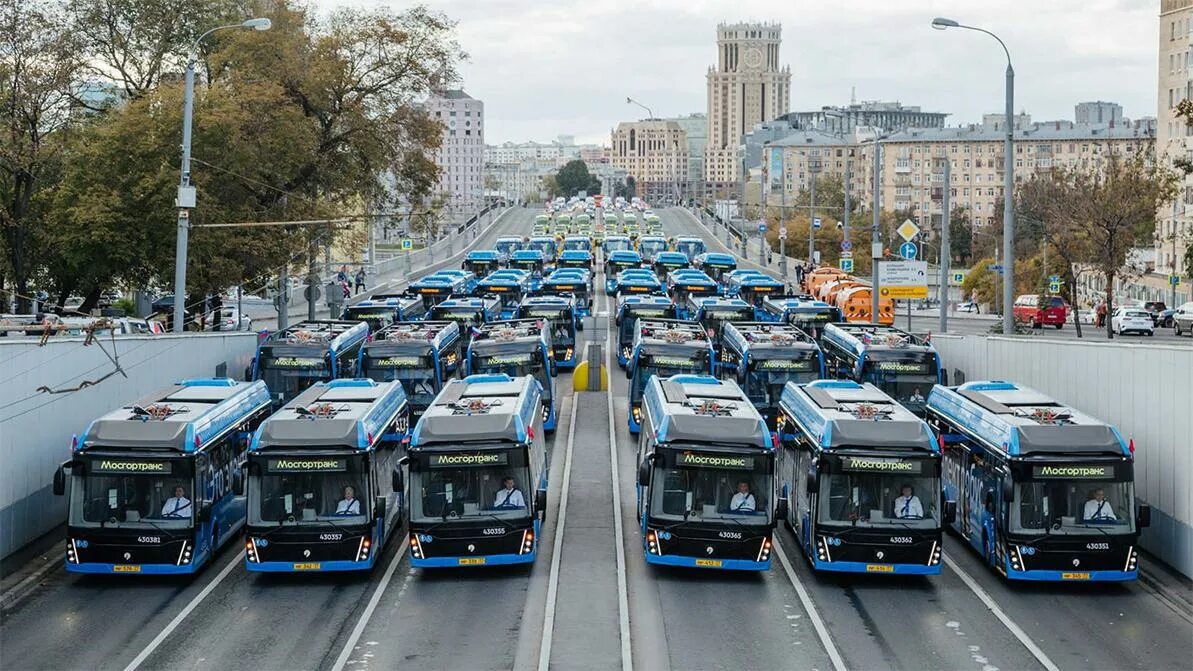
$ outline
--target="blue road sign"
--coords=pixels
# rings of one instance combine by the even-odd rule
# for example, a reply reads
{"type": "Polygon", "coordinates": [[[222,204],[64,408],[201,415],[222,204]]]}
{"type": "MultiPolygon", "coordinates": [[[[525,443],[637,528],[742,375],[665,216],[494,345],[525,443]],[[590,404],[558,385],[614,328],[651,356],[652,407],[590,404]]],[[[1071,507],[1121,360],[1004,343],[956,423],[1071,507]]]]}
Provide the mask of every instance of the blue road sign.
{"type": "Polygon", "coordinates": [[[1003,269],[1003,266],[995,264],[987,265],[987,270],[994,272],[1001,273],[1003,269]]]}
{"type": "Polygon", "coordinates": [[[1169,277],[1169,282],[1171,286],[1178,286],[1180,283],[1180,276],[1176,274],[1171,274],[1169,277]]]}
{"type": "Polygon", "coordinates": [[[839,266],[841,271],[849,273],[853,272],[854,268],[854,262],[852,258],[841,258],[839,261],[839,266]]]}
{"type": "Polygon", "coordinates": [[[844,251],[851,251],[852,247],[851,241],[847,240],[843,240],[841,244],[841,249],[844,251]]]}
{"type": "Polygon", "coordinates": [[[411,250],[413,246],[413,241],[410,239],[402,239],[401,244],[401,250],[411,250]]]}
{"type": "Polygon", "coordinates": [[[1061,282],[1051,282],[1049,285],[1049,292],[1053,294],[1058,294],[1061,290],[1061,282]]]}
{"type": "Polygon", "coordinates": [[[918,252],[917,246],[911,242],[904,242],[899,249],[900,256],[905,259],[915,259],[918,252]]]}
{"type": "Polygon", "coordinates": [[[817,217],[815,217],[812,221],[813,229],[818,230],[821,228],[821,219],[817,217]]]}
{"type": "Polygon", "coordinates": [[[1048,279],[1050,283],[1056,283],[1060,282],[1060,276],[1056,275],[1050,275],[1048,279]]]}
{"type": "Polygon", "coordinates": [[[960,284],[964,281],[964,277],[965,277],[964,273],[958,272],[953,272],[952,275],[952,281],[955,283],[960,284]]]}
{"type": "Polygon", "coordinates": [[[761,233],[765,234],[767,230],[767,224],[764,222],[760,222],[758,226],[758,230],[760,234],[761,233]]]}

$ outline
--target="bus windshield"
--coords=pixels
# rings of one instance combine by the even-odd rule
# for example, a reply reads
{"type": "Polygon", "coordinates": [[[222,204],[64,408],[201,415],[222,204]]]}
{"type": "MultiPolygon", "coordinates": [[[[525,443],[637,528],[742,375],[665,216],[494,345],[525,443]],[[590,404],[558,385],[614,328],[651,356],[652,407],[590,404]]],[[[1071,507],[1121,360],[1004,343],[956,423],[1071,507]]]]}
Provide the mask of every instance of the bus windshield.
{"type": "Polygon", "coordinates": [[[623,239],[607,239],[604,243],[604,249],[606,254],[616,251],[631,250],[631,244],[629,240],[623,239]]]}
{"type": "Polygon", "coordinates": [[[719,341],[722,328],[725,322],[738,321],[752,321],[754,317],[753,308],[744,306],[725,309],[704,309],[699,317],[699,321],[714,342],[719,341]]]}
{"type": "Polygon", "coordinates": [[[70,499],[69,524],[77,527],[150,529],[155,528],[182,529],[191,527],[197,504],[191,476],[193,469],[189,461],[178,459],[151,459],[113,455],[93,457],[84,461],[82,466],[72,470],[72,489],[70,499]]]}
{"type": "Polygon", "coordinates": [[[369,307],[363,308],[351,307],[347,309],[346,319],[354,321],[363,321],[368,324],[370,332],[374,333],[394,323],[395,321],[395,310],[391,308],[383,308],[369,307]]]}
{"type": "Polygon", "coordinates": [[[554,309],[530,309],[525,311],[523,317],[534,318],[542,318],[548,321],[552,334],[552,344],[557,347],[562,346],[572,347],[575,343],[575,335],[574,324],[570,311],[554,309]]]}
{"type": "Polygon", "coordinates": [[[1097,481],[1073,479],[1043,479],[1016,483],[1015,502],[1010,505],[1010,528],[1013,533],[1032,535],[1058,534],[1067,535],[1134,534],[1135,528],[1133,483],[1129,481],[1097,481]]]}
{"type": "Polygon", "coordinates": [[[410,464],[411,522],[434,523],[449,520],[504,519],[523,519],[529,517],[534,492],[525,447],[504,448],[481,447],[474,449],[449,450],[416,455],[410,464]],[[508,479],[512,479],[512,487],[506,487],[508,479]]]}
{"type": "Polygon", "coordinates": [[[557,249],[555,242],[552,240],[532,240],[526,244],[525,249],[541,251],[545,260],[552,260],[555,258],[557,249]]]}
{"type": "Polygon", "coordinates": [[[822,471],[819,492],[819,522],[824,525],[894,528],[935,529],[940,527],[940,484],[936,466],[929,457],[876,457],[859,455],[834,455],[827,461],[828,471],[822,471]]]}
{"type": "Polygon", "coordinates": [[[686,255],[690,261],[700,254],[704,253],[705,249],[705,244],[701,241],[696,241],[690,240],[686,241],[682,240],[676,243],[676,250],[686,255]]]}
{"type": "Polygon", "coordinates": [[[490,355],[474,356],[471,368],[471,374],[505,374],[513,378],[532,376],[542,385],[542,398],[544,406],[551,402],[551,388],[550,379],[545,369],[542,353],[537,350],[533,352],[515,352],[490,355]]]}
{"type": "Polygon", "coordinates": [[[368,468],[363,454],[334,454],[305,452],[294,454],[258,454],[250,456],[250,477],[257,479],[260,486],[249,486],[248,516],[250,525],[288,525],[365,524],[372,513],[367,489],[368,468]]]}
{"type": "Polygon", "coordinates": [[[717,522],[722,521],[754,526],[769,524],[771,506],[770,496],[773,470],[772,454],[715,453],[700,449],[686,449],[670,445],[656,464],[651,481],[650,518],[680,522],[717,522]]]}
{"type": "Polygon", "coordinates": [[[362,373],[368,378],[381,382],[400,380],[412,407],[421,408],[428,408],[439,390],[434,362],[432,356],[404,355],[376,357],[364,357],[362,373]]]}
{"type": "Polygon", "coordinates": [[[522,249],[522,242],[511,240],[507,241],[499,240],[495,244],[495,248],[498,253],[507,257],[514,251],[522,249]]]}
{"type": "Polygon", "coordinates": [[[662,379],[676,374],[695,373],[709,374],[709,365],[707,352],[701,351],[694,354],[690,352],[671,354],[640,354],[636,363],[630,391],[630,399],[636,402],[640,400],[646,385],[651,376],[657,375],[662,379]]]}
{"type": "Polygon", "coordinates": [[[304,357],[294,356],[262,357],[259,366],[259,378],[265,382],[275,400],[279,400],[284,403],[294,398],[316,382],[331,379],[330,368],[327,357],[325,355],[304,357]]]}
{"type": "Polygon", "coordinates": [[[935,355],[929,352],[912,354],[909,358],[887,359],[875,358],[872,354],[867,356],[862,373],[862,381],[870,382],[915,414],[925,413],[927,394],[938,381],[935,355]]]}
{"type": "Polygon", "coordinates": [[[785,384],[790,381],[799,384],[816,380],[820,378],[820,365],[814,353],[809,356],[760,359],[752,361],[747,372],[744,388],[747,395],[754,404],[769,408],[777,407],[785,384]]]}

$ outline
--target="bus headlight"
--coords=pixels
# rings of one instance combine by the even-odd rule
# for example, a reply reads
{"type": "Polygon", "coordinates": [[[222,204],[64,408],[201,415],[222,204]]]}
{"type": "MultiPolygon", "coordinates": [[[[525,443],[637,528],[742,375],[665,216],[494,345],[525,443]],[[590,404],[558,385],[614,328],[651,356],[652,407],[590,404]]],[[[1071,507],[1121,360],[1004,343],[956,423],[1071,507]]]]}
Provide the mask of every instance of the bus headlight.
{"type": "Polygon", "coordinates": [[[650,554],[659,555],[661,554],[658,542],[657,533],[653,530],[648,530],[647,534],[648,550],[650,554]]]}
{"type": "Polygon", "coordinates": [[[192,545],[190,541],[184,541],[179,555],[176,561],[176,565],[189,565],[192,557],[192,545]]]}
{"type": "Polygon", "coordinates": [[[1128,550],[1128,558],[1124,570],[1127,571],[1132,571],[1136,570],[1137,566],[1138,553],[1135,547],[1131,546],[1128,550]]]}
{"type": "Polygon", "coordinates": [[[367,536],[362,536],[361,541],[358,547],[358,552],[356,557],[356,561],[366,561],[368,560],[371,547],[371,539],[367,536]]]}
{"type": "Polygon", "coordinates": [[[817,537],[817,554],[819,561],[832,562],[830,551],[828,549],[828,544],[824,536],[817,537]]]}
{"type": "Polygon", "coordinates": [[[257,549],[257,544],[255,538],[250,537],[246,539],[246,555],[249,562],[255,563],[259,563],[260,561],[257,549]]]}
{"type": "Polygon", "coordinates": [[[565,359],[571,359],[573,355],[574,350],[572,347],[568,347],[565,352],[564,360],[565,359]]]}
{"type": "Polygon", "coordinates": [[[533,551],[534,545],[534,535],[533,530],[529,529],[524,530],[522,542],[520,549],[519,554],[527,554],[533,551]]]}
{"type": "Polygon", "coordinates": [[[636,405],[632,406],[631,413],[632,411],[633,421],[637,424],[641,424],[642,415],[640,406],[636,405]]]}
{"type": "Polygon", "coordinates": [[[419,535],[415,533],[410,533],[410,550],[414,558],[419,559],[424,558],[424,555],[419,538],[419,535]]]}
{"type": "Polygon", "coordinates": [[[1025,553],[1023,551],[1023,546],[1013,545],[1015,546],[1011,546],[1011,552],[1009,553],[1009,557],[1012,569],[1017,571],[1021,571],[1025,570],[1025,565],[1022,558],[1025,553]]]}
{"type": "Polygon", "coordinates": [[[622,358],[627,359],[629,359],[631,351],[630,347],[627,346],[622,348],[622,358]]]}
{"type": "Polygon", "coordinates": [[[70,563],[75,564],[79,563],[77,551],[74,539],[68,539],[66,546],[67,560],[70,563]]]}
{"type": "Polygon", "coordinates": [[[930,553],[929,566],[935,566],[941,563],[941,546],[935,540],[932,545],[930,553]]]}
{"type": "Polygon", "coordinates": [[[763,539],[756,560],[760,562],[769,561],[772,547],[772,540],[768,537],[763,539]]]}

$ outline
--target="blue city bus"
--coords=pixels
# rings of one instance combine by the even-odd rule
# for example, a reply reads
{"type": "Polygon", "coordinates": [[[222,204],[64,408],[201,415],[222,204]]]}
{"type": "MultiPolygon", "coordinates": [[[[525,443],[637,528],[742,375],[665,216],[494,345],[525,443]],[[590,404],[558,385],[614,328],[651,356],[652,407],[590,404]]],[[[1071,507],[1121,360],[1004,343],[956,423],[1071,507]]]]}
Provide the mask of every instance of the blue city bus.
{"type": "Polygon", "coordinates": [[[639,238],[637,247],[638,251],[642,256],[644,262],[653,264],[655,255],[660,252],[667,251],[669,247],[666,238],[658,235],[644,235],[639,238]]]}
{"type": "Polygon", "coordinates": [[[479,282],[476,289],[476,294],[483,296],[495,296],[501,301],[500,312],[500,319],[506,319],[515,318],[521,300],[528,290],[528,281],[527,276],[523,271],[503,270],[491,274],[479,282]]]}
{"type": "Polygon", "coordinates": [[[500,265],[500,256],[497,250],[473,250],[468,252],[462,264],[462,269],[473,273],[476,280],[482,279],[490,273],[498,269],[500,265]]]}
{"type": "Polygon", "coordinates": [[[630,295],[618,300],[614,320],[618,330],[617,355],[618,365],[623,368],[628,364],[632,353],[636,330],[636,322],[638,318],[657,319],[677,319],[675,304],[667,297],[660,295],[630,295]]]}
{"type": "Polygon", "coordinates": [[[740,298],[754,307],[756,320],[762,321],[767,319],[767,314],[762,306],[765,299],[769,296],[782,294],[784,290],[783,283],[763,273],[749,273],[749,271],[737,271],[731,275],[726,284],[728,295],[740,298]]]}
{"type": "Polygon", "coordinates": [[[917,415],[924,416],[927,396],[934,385],[941,382],[942,370],[939,355],[930,342],[892,326],[877,324],[853,323],[836,323],[825,326],[820,339],[830,377],[872,383],[917,415]]]}
{"type": "Polygon", "coordinates": [[[721,377],[734,378],[772,429],[775,425],[781,395],[787,382],[804,383],[825,378],[825,365],[823,355],[815,340],[795,327],[767,322],[731,322],[724,325],[721,335],[721,346],[718,368],[721,377]]]}
{"type": "Polygon", "coordinates": [[[224,378],[187,380],[99,417],[72,441],[71,458],[55,471],[52,487],[55,495],[65,495],[69,471],[69,492],[65,567],[68,572],[96,574],[192,574],[213,558],[220,547],[236,535],[245,522],[245,499],[233,490],[251,433],[271,413],[271,398],[264,382],[238,382],[224,378]]]}
{"type": "Polygon", "coordinates": [[[461,340],[461,350],[465,352],[470,341],[473,328],[481,324],[498,321],[502,318],[503,307],[501,299],[497,296],[488,294],[475,297],[454,298],[441,302],[432,309],[429,315],[430,319],[438,321],[455,321],[459,327],[461,340]]]}
{"type": "Polygon", "coordinates": [[[942,435],[944,444],[944,485],[946,496],[960,502],[961,512],[952,523],[954,530],[999,574],[1010,580],[1041,581],[1128,581],[1138,579],[1138,541],[1141,530],[1150,524],[1151,507],[1135,501],[1133,443],[1126,443],[1115,427],[1082,413],[1049,396],[1016,383],[1000,381],[974,381],[955,387],[936,386],[930,393],[927,406],[928,419],[942,435]]]}
{"type": "Polygon", "coordinates": [[[467,281],[455,276],[444,275],[436,273],[419,278],[410,284],[408,289],[409,293],[423,297],[425,305],[428,310],[439,302],[452,296],[467,293],[467,281]]]}
{"type": "Polygon", "coordinates": [[[675,238],[674,245],[675,251],[684,254],[688,259],[690,263],[694,265],[697,258],[706,252],[706,244],[702,238],[691,236],[680,236],[675,238]]]}
{"type": "Polygon", "coordinates": [[[575,299],[570,296],[556,295],[526,297],[521,303],[519,319],[541,319],[546,320],[552,333],[551,340],[555,363],[560,369],[574,370],[578,362],[579,350],[577,342],[577,332],[583,329],[583,323],[576,307],[575,299]]]}
{"type": "Polygon", "coordinates": [[[604,269],[605,277],[605,295],[615,295],[618,283],[617,279],[622,271],[640,268],[641,264],[641,256],[635,251],[626,249],[606,252],[604,269]]]}
{"type": "Polygon", "coordinates": [[[688,298],[711,297],[719,296],[719,288],[716,282],[701,271],[690,269],[672,271],[667,277],[667,293],[676,305],[681,319],[695,319],[695,311],[691,308],[692,302],[688,298]]]}
{"type": "Polygon", "coordinates": [[[487,324],[475,330],[472,341],[467,351],[467,375],[505,374],[514,377],[532,376],[540,383],[542,397],[542,419],[545,430],[554,432],[557,420],[557,402],[554,380],[558,372],[555,361],[550,328],[544,319],[516,319],[487,324]]]}
{"type": "Polygon", "coordinates": [[[637,295],[659,293],[663,291],[663,286],[651,270],[640,269],[629,269],[617,274],[615,294],[619,298],[628,295],[637,295]]]}
{"type": "Polygon", "coordinates": [[[384,294],[371,296],[355,304],[345,307],[341,315],[341,320],[350,321],[362,321],[368,324],[370,333],[375,333],[395,323],[415,321],[425,317],[426,309],[422,296],[384,294]]]}
{"type": "Polygon", "coordinates": [[[829,323],[841,321],[841,313],[839,309],[823,301],[816,300],[809,296],[767,296],[762,303],[762,316],[764,320],[789,324],[802,330],[818,340],[823,333],[824,327],[829,323]]]}
{"type": "Polygon", "coordinates": [[[928,424],[871,384],[840,380],[821,380],[804,384],[788,383],[781,396],[776,428],[780,444],[777,468],[778,486],[788,501],[786,520],[814,570],[861,573],[935,575],[941,573],[942,529],[956,517],[956,501],[941,498],[941,455],[938,439],[928,424]]]}
{"type": "Polygon", "coordinates": [[[402,519],[401,443],[409,420],[409,405],[402,383],[362,379],[342,379],[312,386],[265,421],[255,432],[247,460],[248,523],[246,528],[245,565],[249,572],[330,572],[371,570],[402,519]]]}
{"type": "Polygon", "coordinates": [[[677,270],[690,268],[688,258],[679,252],[673,251],[660,251],[653,256],[652,267],[658,277],[666,278],[669,273],[677,270]]]}
{"type": "Polygon", "coordinates": [[[504,267],[508,265],[512,252],[522,249],[524,245],[523,239],[518,236],[503,236],[496,239],[494,247],[498,254],[499,264],[504,267]]]}
{"type": "Polygon", "coordinates": [[[449,383],[415,427],[407,455],[411,566],[425,568],[533,563],[536,558],[541,525],[546,515],[549,468],[544,436],[542,386],[531,376],[475,375],[449,383]]]}
{"type": "Polygon", "coordinates": [[[620,235],[606,235],[602,246],[606,260],[615,252],[626,251],[634,251],[633,243],[628,236],[620,235]]]}
{"type": "Polygon", "coordinates": [[[583,251],[591,253],[593,245],[590,235],[571,235],[564,238],[561,249],[561,256],[563,251],[583,251]]]}
{"type": "Polygon", "coordinates": [[[778,517],[784,514],[780,497],[776,496],[774,470],[775,451],[770,433],[756,409],[735,383],[700,374],[650,378],[643,394],[642,430],[639,434],[637,456],[638,469],[637,506],[645,558],[648,564],[717,569],[763,571],[771,566],[772,534],[778,517]]]}
{"type": "Polygon", "coordinates": [[[563,296],[572,296],[575,300],[575,307],[581,316],[590,315],[592,300],[590,289],[591,275],[586,270],[573,269],[561,270],[554,272],[542,282],[538,293],[542,295],[563,296]]]}
{"type": "Polygon", "coordinates": [[[684,314],[703,328],[713,344],[716,355],[715,362],[720,360],[722,334],[725,324],[732,322],[747,322],[754,321],[754,308],[739,298],[727,298],[690,296],[684,314]]]}
{"type": "Polygon", "coordinates": [[[251,380],[264,380],[277,408],[287,403],[312,384],[352,375],[360,348],[368,338],[369,330],[367,323],[359,321],[325,320],[304,321],[271,334],[259,344],[248,375],[251,380]]]}
{"type": "Polygon", "coordinates": [[[527,273],[529,277],[535,280],[540,280],[544,273],[546,264],[545,257],[540,249],[525,248],[527,249],[517,250],[511,254],[509,265],[510,269],[518,269],[527,273]]]}
{"type": "Polygon", "coordinates": [[[591,251],[583,249],[565,249],[559,256],[557,263],[557,268],[580,268],[588,270],[593,270],[593,255],[591,251]]]}
{"type": "Polygon", "coordinates": [[[542,253],[544,265],[549,267],[554,265],[559,251],[559,246],[555,238],[551,236],[534,236],[525,244],[524,249],[529,250],[537,250],[542,253]]]}
{"type": "Polygon", "coordinates": [[[697,256],[693,262],[693,267],[704,272],[710,277],[719,283],[723,281],[723,276],[737,269],[737,262],[735,256],[725,253],[707,252],[697,256]]]}
{"type": "Polygon", "coordinates": [[[456,376],[460,368],[462,335],[460,326],[454,321],[427,321],[394,325],[374,334],[362,349],[357,366],[357,376],[381,382],[401,381],[410,406],[410,426],[418,419],[434,397],[448,380],[456,376]]]}
{"type": "Polygon", "coordinates": [[[628,396],[628,424],[631,433],[636,435],[640,431],[643,394],[652,376],[667,377],[680,374],[713,374],[713,349],[705,331],[697,324],[688,321],[640,318],[636,319],[633,349],[626,367],[626,377],[630,380],[628,396]]]}

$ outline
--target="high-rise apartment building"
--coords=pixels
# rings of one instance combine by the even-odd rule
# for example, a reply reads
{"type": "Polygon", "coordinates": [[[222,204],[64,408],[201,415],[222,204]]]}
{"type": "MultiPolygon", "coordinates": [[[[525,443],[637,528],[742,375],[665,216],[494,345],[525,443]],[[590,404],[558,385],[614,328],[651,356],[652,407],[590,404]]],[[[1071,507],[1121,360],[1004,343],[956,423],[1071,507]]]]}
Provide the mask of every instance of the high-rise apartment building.
{"type": "Polygon", "coordinates": [[[633,122],[621,122],[611,135],[610,159],[613,167],[622,169],[636,180],[638,195],[645,197],[649,202],[680,198],[683,187],[688,178],[688,145],[685,130],[674,120],[649,119],[633,122]]]}
{"type": "Polygon", "coordinates": [[[470,96],[462,90],[441,90],[427,99],[426,107],[430,116],[443,125],[443,141],[434,158],[441,171],[436,193],[445,198],[453,216],[474,213],[483,207],[484,144],[483,125],[483,102],[470,96]]]}
{"type": "MultiPolygon", "coordinates": [[[[1193,160],[1193,137],[1185,121],[1177,117],[1175,108],[1183,100],[1193,100],[1193,0],[1161,0],[1158,42],[1158,97],[1156,150],[1162,161],[1173,168],[1175,160],[1193,160]]],[[[1158,213],[1155,235],[1155,267],[1157,272],[1165,274],[1187,274],[1188,270],[1183,262],[1186,247],[1193,242],[1193,178],[1184,176],[1180,192],[1174,201],[1161,207],[1158,213]]]]}
{"type": "Polygon", "coordinates": [[[1098,101],[1084,102],[1075,104],[1075,122],[1080,124],[1099,123],[1120,123],[1124,120],[1122,106],[1115,102],[1098,101]]]}
{"type": "Polygon", "coordinates": [[[741,176],[739,149],[742,137],[757,124],[772,120],[788,112],[790,108],[790,68],[780,65],[781,25],[776,23],[738,23],[717,25],[718,60],[715,67],[710,67],[707,73],[707,138],[703,177],[715,193],[727,193],[736,188],[741,176]]]}

